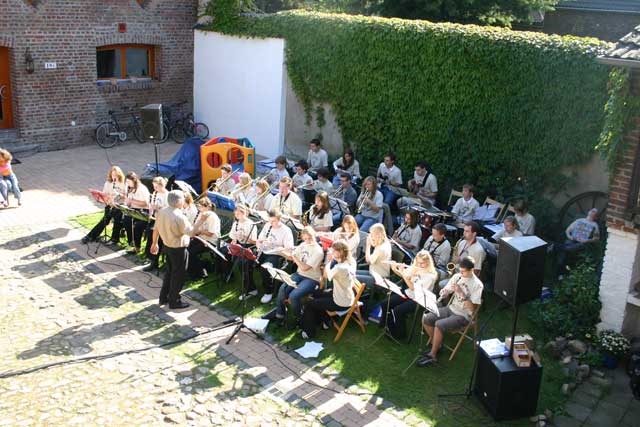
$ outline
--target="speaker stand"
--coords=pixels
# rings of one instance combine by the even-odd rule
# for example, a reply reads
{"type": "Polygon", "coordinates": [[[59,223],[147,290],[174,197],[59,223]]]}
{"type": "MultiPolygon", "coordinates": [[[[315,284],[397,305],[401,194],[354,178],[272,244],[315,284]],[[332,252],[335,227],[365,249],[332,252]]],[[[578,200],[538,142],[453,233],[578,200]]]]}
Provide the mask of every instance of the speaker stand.
{"type": "Polygon", "coordinates": [[[519,311],[519,306],[517,303],[514,307],[514,311],[513,322],[511,338],[511,344],[509,352],[509,357],[511,358],[513,354],[514,344],[515,337],[519,311]]]}
{"type": "MultiPolygon", "coordinates": [[[[478,364],[480,350],[479,345],[482,341],[482,337],[485,330],[494,315],[498,312],[504,300],[500,299],[497,306],[493,310],[480,328],[477,335],[476,339],[474,341],[474,347],[477,343],[478,347],[479,348],[475,350],[475,354],[473,366],[467,387],[465,392],[437,394],[438,398],[456,397],[460,397],[464,396],[468,399],[471,395],[473,390],[473,385],[478,364]]],[[[515,323],[514,328],[515,330],[515,323]]]]}
{"type": "Polygon", "coordinates": [[[159,172],[159,153],[158,149],[159,143],[158,143],[154,141],[155,162],[156,170],[156,174],[155,172],[156,177],[160,175],[159,172]]]}

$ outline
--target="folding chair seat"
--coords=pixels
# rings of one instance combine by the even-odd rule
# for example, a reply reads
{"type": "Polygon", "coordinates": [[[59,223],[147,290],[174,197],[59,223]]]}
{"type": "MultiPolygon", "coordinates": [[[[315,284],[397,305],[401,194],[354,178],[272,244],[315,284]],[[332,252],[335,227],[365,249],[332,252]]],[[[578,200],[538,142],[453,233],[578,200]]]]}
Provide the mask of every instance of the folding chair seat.
{"type": "Polygon", "coordinates": [[[337,342],[341,337],[350,319],[353,319],[358,325],[363,333],[365,333],[365,323],[360,309],[363,304],[360,300],[361,295],[365,288],[365,286],[357,280],[354,280],[353,289],[355,296],[353,303],[349,309],[340,311],[326,311],[327,315],[330,316],[333,325],[337,332],[334,342],[337,342]],[[342,319],[341,323],[337,322],[340,318],[342,319]]]}
{"type": "MultiPolygon", "coordinates": [[[[443,344],[442,346],[451,352],[449,359],[450,362],[455,356],[460,347],[465,339],[471,341],[474,345],[474,350],[476,347],[476,339],[478,332],[478,314],[481,304],[479,304],[474,310],[471,319],[466,326],[456,331],[450,332],[450,334],[455,335],[460,335],[460,336],[456,343],[455,347],[451,347],[444,342],[444,336],[443,339],[443,344]],[[469,333],[470,328],[473,328],[473,336],[470,336],[469,333]]],[[[427,346],[431,343],[431,337],[427,342],[427,346]]],[[[453,299],[454,298],[450,298],[449,305],[453,299]]]]}

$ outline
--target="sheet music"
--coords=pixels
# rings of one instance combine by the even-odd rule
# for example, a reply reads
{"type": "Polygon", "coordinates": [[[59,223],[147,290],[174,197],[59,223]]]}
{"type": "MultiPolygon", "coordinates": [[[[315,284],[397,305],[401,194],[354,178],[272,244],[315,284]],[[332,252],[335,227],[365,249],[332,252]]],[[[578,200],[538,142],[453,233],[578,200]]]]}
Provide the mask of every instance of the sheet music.
{"type": "Polygon", "coordinates": [[[414,295],[413,300],[418,304],[429,311],[437,315],[439,312],[438,308],[436,295],[432,292],[428,290],[424,290],[422,283],[416,283],[414,286],[414,295]]]}
{"type": "Polygon", "coordinates": [[[225,261],[227,261],[226,257],[214,246],[208,241],[199,236],[194,236],[193,238],[200,241],[201,242],[210,250],[225,261]]]}
{"type": "Polygon", "coordinates": [[[332,210],[338,211],[344,214],[349,214],[350,212],[348,204],[344,201],[340,199],[333,197],[330,196],[329,199],[332,210]],[[337,209],[336,207],[337,204],[337,209]]]}
{"type": "Polygon", "coordinates": [[[494,220],[497,215],[498,211],[500,210],[500,206],[491,204],[492,205],[485,205],[480,207],[474,212],[473,219],[475,221],[489,221],[494,220]]]}
{"type": "Polygon", "coordinates": [[[484,227],[489,230],[494,234],[504,229],[504,224],[502,223],[498,224],[485,224],[484,227]]]}
{"type": "Polygon", "coordinates": [[[375,280],[376,285],[389,290],[394,293],[404,298],[405,296],[401,288],[393,282],[389,280],[384,278],[379,274],[373,271],[370,271],[375,280]]]}
{"type": "Polygon", "coordinates": [[[281,281],[286,284],[294,288],[298,287],[297,286],[296,282],[294,282],[290,275],[283,270],[272,267],[270,263],[265,263],[261,265],[270,275],[273,279],[281,281]]]}
{"type": "Polygon", "coordinates": [[[286,223],[286,222],[290,222],[297,230],[302,230],[304,227],[302,223],[298,220],[289,216],[285,215],[281,215],[281,219],[286,223]]]}

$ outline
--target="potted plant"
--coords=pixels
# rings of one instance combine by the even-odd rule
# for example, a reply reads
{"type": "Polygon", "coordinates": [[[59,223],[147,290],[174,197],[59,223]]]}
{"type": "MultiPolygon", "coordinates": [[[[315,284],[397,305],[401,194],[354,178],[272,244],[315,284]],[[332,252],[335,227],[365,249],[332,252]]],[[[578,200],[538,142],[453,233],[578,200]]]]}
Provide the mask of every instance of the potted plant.
{"type": "Polygon", "coordinates": [[[630,342],[622,335],[612,330],[603,330],[598,335],[598,346],[604,358],[604,366],[610,369],[614,369],[618,366],[619,360],[630,350],[630,342]]]}

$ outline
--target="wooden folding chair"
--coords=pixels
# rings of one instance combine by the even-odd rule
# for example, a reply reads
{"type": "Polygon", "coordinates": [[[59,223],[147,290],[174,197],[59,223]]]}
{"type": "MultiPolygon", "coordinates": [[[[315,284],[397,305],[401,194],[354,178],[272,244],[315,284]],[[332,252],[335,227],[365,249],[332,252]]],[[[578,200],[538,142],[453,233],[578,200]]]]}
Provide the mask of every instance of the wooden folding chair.
{"type": "Polygon", "coordinates": [[[495,205],[499,207],[498,213],[497,214],[495,218],[496,222],[501,221],[503,213],[504,213],[506,206],[505,204],[498,201],[494,199],[487,197],[484,202],[483,206],[491,205],[495,205]]]}
{"type": "Polygon", "coordinates": [[[463,193],[460,191],[459,191],[452,189],[448,200],[447,205],[448,207],[452,207],[453,201],[456,199],[463,197],[463,193]]]}
{"type": "Polygon", "coordinates": [[[366,286],[361,283],[357,280],[354,280],[353,289],[355,296],[354,302],[348,310],[340,311],[331,311],[327,310],[326,313],[331,317],[332,323],[337,332],[334,342],[337,342],[340,338],[346,326],[351,318],[358,324],[362,332],[365,333],[365,325],[360,308],[364,304],[359,300],[366,286]],[[336,319],[339,318],[343,318],[341,324],[339,325],[336,319]]]}
{"type": "MultiPolygon", "coordinates": [[[[460,335],[460,338],[458,339],[456,344],[453,348],[449,346],[443,341],[443,347],[452,352],[448,360],[450,361],[452,360],[465,339],[470,340],[474,345],[474,349],[476,345],[475,341],[478,333],[478,321],[477,323],[478,314],[481,304],[478,304],[475,308],[470,321],[465,327],[456,331],[452,332],[453,335],[460,335]],[[468,334],[470,328],[474,327],[473,328],[473,337],[468,334]]],[[[431,341],[430,337],[426,345],[428,346],[431,341]]],[[[449,305],[453,299],[454,298],[450,298],[449,305]]]]}
{"type": "Polygon", "coordinates": [[[498,218],[498,221],[501,222],[508,216],[511,215],[515,216],[516,212],[515,213],[515,208],[510,204],[509,204],[503,209],[502,216],[498,218]]]}

